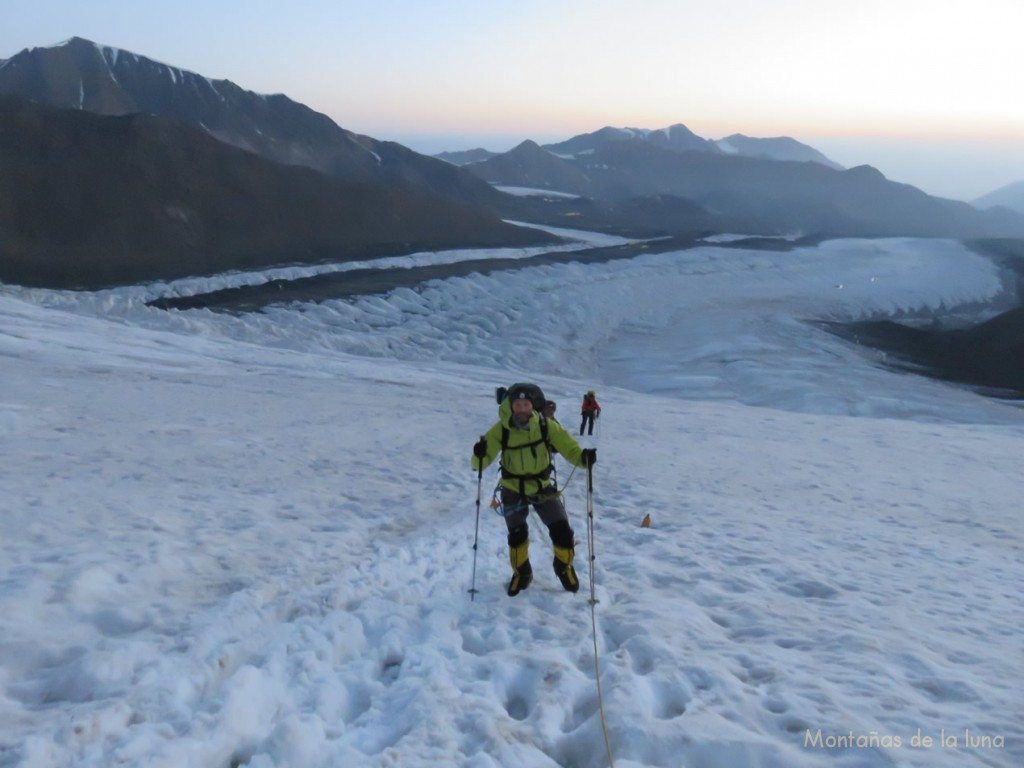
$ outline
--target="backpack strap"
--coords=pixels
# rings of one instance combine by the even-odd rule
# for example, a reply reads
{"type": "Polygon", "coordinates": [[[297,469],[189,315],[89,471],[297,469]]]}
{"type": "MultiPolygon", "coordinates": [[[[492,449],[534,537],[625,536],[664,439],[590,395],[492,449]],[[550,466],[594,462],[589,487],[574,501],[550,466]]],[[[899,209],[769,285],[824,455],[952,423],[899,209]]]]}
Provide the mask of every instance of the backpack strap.
{"type": "MultiPolygon", "coordinates": [[[[552,452],[552,446],[549,438],[548,423],[547,419],[543,413],[538,413],[539,423],[541,434],[541,441],[536,443],[527,444],[532,447],[542,442],[548,450],[550,455],[552,452]]],[[[501,447],[503,451],[507,448],[509,436],[509,429],[503,422],[502,426],[501,447]]],[[[528,447],[527,445],[518,447],[528,447]]]]}
{"type": "MultiPolygon", "coordinates": [[[[536,458],[536,445],[544,444],[549,456],[549,466],[539,473],[526,475],[513,474],[506,469],[502,462],[501,473],[503,478],[519,479],[519,494],[525,498],[525,481],[530,480],[546,480],[550,478],[554,470],[554,459],[553,448],[550,442],[547,420],[543,413],[538,413],[541,436],[541,440],[515,447],[519,449],[529,448],[536,458]]],[[[501,443],[502,455],[507,448],[510,433],[507,426],[503,422],[502,426],[501,443]]]]}

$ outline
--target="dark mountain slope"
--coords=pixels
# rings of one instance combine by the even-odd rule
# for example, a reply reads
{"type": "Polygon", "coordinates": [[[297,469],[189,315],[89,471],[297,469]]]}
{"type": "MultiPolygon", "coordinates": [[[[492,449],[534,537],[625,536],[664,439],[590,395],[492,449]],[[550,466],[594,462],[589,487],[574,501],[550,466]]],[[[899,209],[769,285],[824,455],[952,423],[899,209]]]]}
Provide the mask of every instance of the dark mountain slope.
{"type": "Polygon", "coordinates": [[[830,331],[859,344],[886,351],[899,361],[893,367],[953,382],[981,388],[991,393],[1017,398],[1024,397],[1024,308],[1019,307],[1003,313],[986,322],[963,329],[916,328],[888,320],[866,321],[844,325],[825,325],[830,331]]]}
{"type": "Polygon", "coordinates": [[[305,166],[353,181],[404,185],[469,202],[493,203],[502,196],[452,164],[416,153],[393,142],[384,142],[343,129],[326,116],[281,94],[263,95],[248,91],[227,80],[215,80],[132,53],[74,37],[62,45],[24,50],[0,64],[0,93],[16,95],[47,105],[113,115],[145,112],[190,124],[229,144],[249,150],[280,163],[305,166]]]}
{"type": "MultiPolygon", "coordinates": [[[[891,356],[886,360],[891,367],[978,388],[988,394],[1007,398],[1024,399],[1024,307],[1016,306],[985,321],[964,327],[945,327],[941,316],[926,326],[914,326],[890,320],[875,320],[850,323],[821,323],[825,328],[837,335],[859,344],[883,350],[891,356]]],[[[973,250],[990,258],[1017,277],[1013,294],[1018,302],[1024,293],[1024,239],[985,239],[967,242],[973,250]]]]}
{"type": "Polygon", "coordinates": [[[486,178],[493,183],[500,183],[504,180],[513,185],[578,194],[588,194],[591,190],[590,181],[586,174],[578,165],[560,158],[530,140],[526,140],[506,153],[500,154],[479,164],[486,167],[486,178]]]}
{"type": "Polygon", "coordinates": [[[546,233],[508,225],[480,209],[398,187],[345,181],[301,167],[285,166],[225,144],[190,126],[144,114],[111,117],[75,110],[54,109],[9,96],[0,98],[0,280],[28,285],[88,288],[298,262],[340,261],[428,249],[537,243],[552,240],[546,233]]]}

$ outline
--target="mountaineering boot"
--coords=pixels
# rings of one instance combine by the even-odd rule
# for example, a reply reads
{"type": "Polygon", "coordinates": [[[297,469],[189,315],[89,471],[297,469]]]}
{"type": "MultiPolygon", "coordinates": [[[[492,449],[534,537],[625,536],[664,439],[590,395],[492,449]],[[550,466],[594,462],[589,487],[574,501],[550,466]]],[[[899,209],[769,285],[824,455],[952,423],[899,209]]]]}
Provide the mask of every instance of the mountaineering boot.
{"type": "Polygon", "coordinates": [[[556,545],[554,548],[554,556],[553,565],[555,574],[557,575],[564,589],[575,594],[579,589],[579,581],[572,563],[574,556],[574,547],[561,547],[556,545]]]}
{"type": "Polygon", "coordinates": [[[529,536],[528,527],[524,524],[518,526],[509,532],[508,541],[510,556],[510,561],[513,571],[513,575],[508,585],[507,592],[508,596],[514,596],[529,586],[533,579],[532,567],[529,561],[529,536]]]}
{"type": "Polygon", "coordinates": [[[533,575],[528,553],[529,543],[526,541],[516,546],[510,546],[510,559],[513,570],[513,574],[506,591],[509,596],[514,596],[529,586],[532,581],[533,575]]]}

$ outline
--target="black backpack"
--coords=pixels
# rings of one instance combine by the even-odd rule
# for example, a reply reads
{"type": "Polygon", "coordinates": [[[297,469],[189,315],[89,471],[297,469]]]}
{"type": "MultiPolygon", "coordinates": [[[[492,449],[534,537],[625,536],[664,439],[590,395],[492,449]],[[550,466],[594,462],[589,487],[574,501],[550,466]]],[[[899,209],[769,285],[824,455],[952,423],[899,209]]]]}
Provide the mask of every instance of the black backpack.
{"type": "Polygon", "coordinates": [[[531,400],[534,410],[539,414],[543,415],[544,408],[547,401],[542,390],[538,385],[530,383],[517,383],[508,388],[500,387],[496,388],[496,402],[500,405],[503,400],[507,397],[514,399],[524,396],[531,400]]]}

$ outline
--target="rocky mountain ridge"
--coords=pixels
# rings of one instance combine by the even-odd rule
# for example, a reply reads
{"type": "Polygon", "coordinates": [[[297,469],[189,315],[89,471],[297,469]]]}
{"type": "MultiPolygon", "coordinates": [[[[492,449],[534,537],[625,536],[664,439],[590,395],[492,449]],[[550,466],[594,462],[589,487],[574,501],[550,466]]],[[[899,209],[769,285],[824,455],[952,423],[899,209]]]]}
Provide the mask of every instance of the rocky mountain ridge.
{"type": "MultiPolygon", "coordinates": [[[[649,142],[620,140],[596,141],[591,133],[585,142],[566,142],[558,154],[529,140],[503,154],[464,167],[493,185],[523,187],[578,196],[594,202],[675,198],[686,199],[706,213],[700,218],[705,226],[709,217],[728,219],[737,232],[771,234],[798,232],[825,236],[1005,237],[1024,237],[1024,217],[1007,210],[979,211],[965,203],[933,197],[912,186],[891,182],[869,165],[841,171],[816,162],[781,161],[706,151],[668,151],[649,142]],[[564,151],[568,146],[576,149],[574,155],[564,151]]],[[[656,224],[665,235],[692,231],[696,221],[672,217],[656,224]]],[[[565,209],[572,204],[561,201],[557,204],[565,209]]]]}
{"type": "Polygon", "coordinates": [[[761,235],[800,233],[812,237],[1024,237],[1024,215],[1004,208],[980,211],[964,203],[932,197],[911,186],[891,182],[869,165],[843,170],[811,148],[786,138],[755,139],[737,134],[715,142],[701,138],[680,123],[661,130],[605,128],[542,147],[530,140],[507,152],[461,166],[344,129],[325,116],[280,94],[267,96],[118,49],[74,38],[59,46],[26,50],[0,63],[0,93],[19,100],[2,102],[10,130],[0,153],[0,279],[61,280],[83,285],[258,266],[400,253],[417,248],[523,244],[551,239],[537,230],[509,227],[501,219],[618,233],[637,238],[672,237],[691,240],[715,232],[761,235]],[[124,133],[128,127],[123,148],[101,138],[124,133]],[[70,118],[70,114],[100,116],[107,121],[70,118]],[[512,186],[538,194],[504,194],[512,186]],[[36,141],[23,131],[29,124],[39,135],[36,141]]]}
{"type": "Polygon", "coordinates": [[[45,106],[14,96],[0,96],[0,281],[51,288],[95,288],[297,263],[340,262],[424,250],[540,244],[554,239],[542,231],[506,224],[484,209],[403,186],[350,181],[297,166],[280,165],[254,153],[230,146],[189,125],[143,113],[115,116],[45,106]]]}
{"type": "Polygon", "coordinates": [[[264,95],[249,91],[227,80],[216,80],[136,54],[75,37],[58,46],[28,49],[0,63],[0,94],[16,95],[46,105],[112,115],[144,112],[189,124],[230,145],[256,153],[281,164],[305,166],[332,176],[359,182],[409,185],[425,191],[473,203],[496,199],[487,185],[441,161],[414,152],[397,143],[382,141],[340,127],[328,117],[282,94],[264,95]]]}

